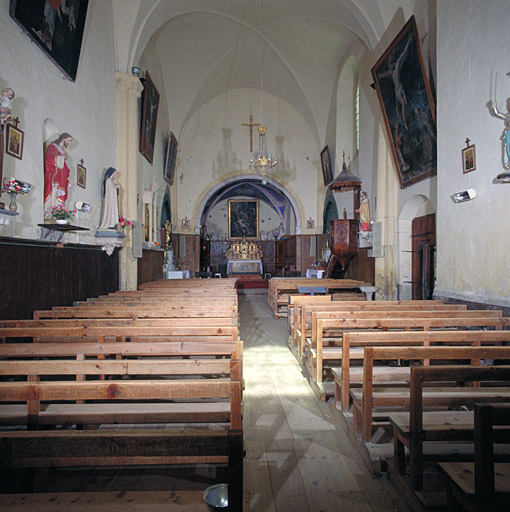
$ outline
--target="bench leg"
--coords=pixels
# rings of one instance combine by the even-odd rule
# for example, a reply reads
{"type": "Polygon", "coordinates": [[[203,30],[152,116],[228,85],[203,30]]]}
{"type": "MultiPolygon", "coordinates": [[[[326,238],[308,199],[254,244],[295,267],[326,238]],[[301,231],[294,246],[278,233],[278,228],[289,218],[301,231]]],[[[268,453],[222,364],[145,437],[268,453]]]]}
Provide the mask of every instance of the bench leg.
{"type": "Polygon", "coordinates": [[[399,475],[404,475],[406,471],[405,458],[405,446],[399,438],[395,428],[394,430],[394,463],[395,473],[399,475]]]}
{"type": "Polygon", "coordinates": [[[231,431],[229,434],[228,481],[228,512],[242,512],[243,504],[243,435],[242,431],[231,431]]]}

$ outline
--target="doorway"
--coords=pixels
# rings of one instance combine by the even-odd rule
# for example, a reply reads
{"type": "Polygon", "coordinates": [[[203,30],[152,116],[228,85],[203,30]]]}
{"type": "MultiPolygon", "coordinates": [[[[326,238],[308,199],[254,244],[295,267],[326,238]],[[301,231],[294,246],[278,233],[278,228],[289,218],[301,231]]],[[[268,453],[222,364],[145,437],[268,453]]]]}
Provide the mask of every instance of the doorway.
{"type": "Polygon", "coordinates": [[[435,219],[435,214],[431,214],[413,219],[412,224],[412,295],[412,300],[427,300],[432,299],[434,289],[435,275],[435,262],[436,242],[435,219]]]}

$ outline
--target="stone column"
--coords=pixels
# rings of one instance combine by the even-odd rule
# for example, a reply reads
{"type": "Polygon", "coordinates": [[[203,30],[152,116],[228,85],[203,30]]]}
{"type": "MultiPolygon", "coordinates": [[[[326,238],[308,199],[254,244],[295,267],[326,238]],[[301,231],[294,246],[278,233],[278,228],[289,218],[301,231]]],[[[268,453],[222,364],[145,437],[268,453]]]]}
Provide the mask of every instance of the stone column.
{"type": "MultiPolygon", "coordinates": [[[[141,95],[143,88],[139,78],[122,72],[116,72],[117,92],[117,169],[120,173],[120,179],[121,191],[119,200],[122,216],[132,221],[138,219],[137,197],[138,193],[137,186],[137,169],[139,141],[139,128],[138,99],[141,95]]],[[[133,257],[133,228],[126,230],[125,244],[120,251],[120,290],[137,290],[137,259],[133,257]]]]}
{"type": "Polygon", "coordinates": [[[395,300],[397,295],[396,290],[396,227],[396,221],[398,212],[397,193],[399,186],[390,152],[385,137],[383,126],[380,123],[378,134],[377,186],[377,202],[376,221],[382,222],[382,238],[383,258],[376,258],[375,265],[375,285],[379,287],[377,294],[386,300],[395,300]]]}

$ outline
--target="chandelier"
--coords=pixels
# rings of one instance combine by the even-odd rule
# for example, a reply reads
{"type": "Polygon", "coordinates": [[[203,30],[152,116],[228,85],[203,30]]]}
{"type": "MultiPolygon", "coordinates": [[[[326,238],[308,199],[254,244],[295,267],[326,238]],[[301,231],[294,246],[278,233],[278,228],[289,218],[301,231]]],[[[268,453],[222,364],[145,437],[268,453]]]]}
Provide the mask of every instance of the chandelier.
{"type": "Polygon", "coordinates": [[[277,165],[277,159],[272,156],[267,150],[266,141],[266,137],[267,127],[263,126],[258,126],[257,129],[259,133],[259,146],[254,149],[253,155],[248,162],[250,162],[249,169],[254,171],[263,176],[266,176],[270,169],[277,165]]]}

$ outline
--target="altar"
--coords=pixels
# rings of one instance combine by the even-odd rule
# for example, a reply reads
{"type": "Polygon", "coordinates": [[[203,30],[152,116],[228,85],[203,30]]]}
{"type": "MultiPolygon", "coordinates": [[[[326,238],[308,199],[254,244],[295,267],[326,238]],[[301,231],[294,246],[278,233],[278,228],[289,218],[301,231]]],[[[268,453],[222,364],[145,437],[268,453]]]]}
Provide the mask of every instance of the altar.
{"type": "Polygon", "coordinates": [[[231,275],[240,274],[263,274],[263,270],[262,261],[259,259],[255,260],[227,260],[227,274],[233,274],[231,275]]]}
{"type": "Polygon", "coordinates": [[[255,242],[242,239],[243,240],[233,242],[230,247],[226,252],[227,264],[227,275],[238,275],[257,274],[263,275],[262,252],[255,242]]]}

